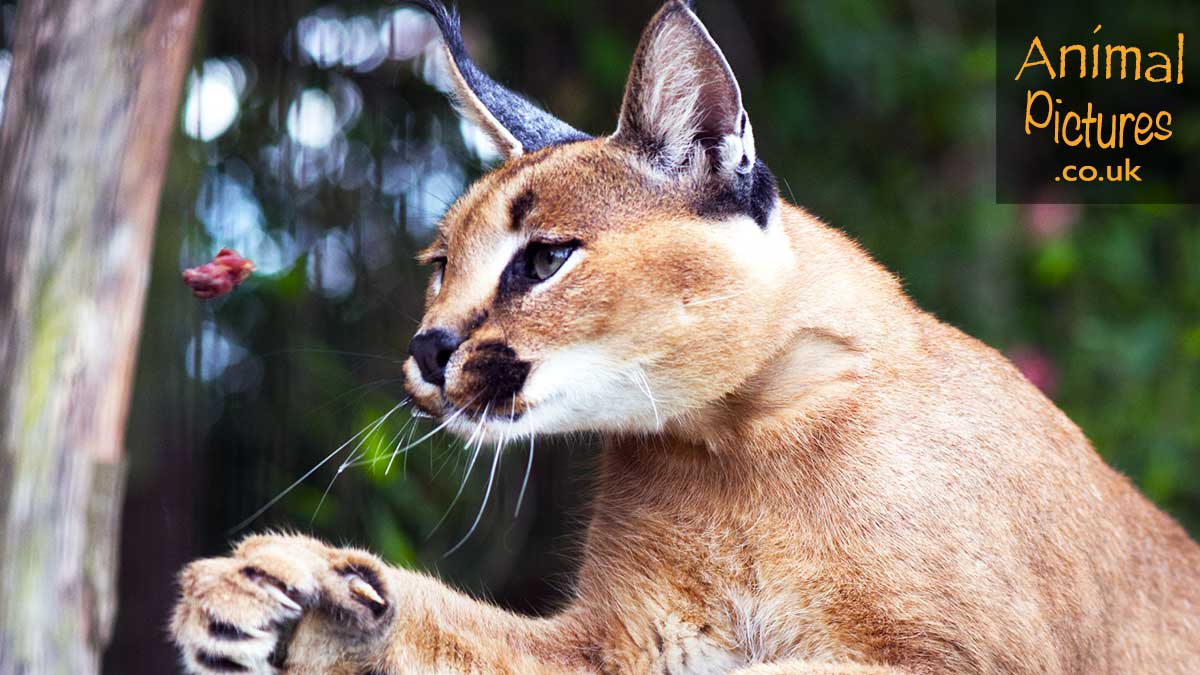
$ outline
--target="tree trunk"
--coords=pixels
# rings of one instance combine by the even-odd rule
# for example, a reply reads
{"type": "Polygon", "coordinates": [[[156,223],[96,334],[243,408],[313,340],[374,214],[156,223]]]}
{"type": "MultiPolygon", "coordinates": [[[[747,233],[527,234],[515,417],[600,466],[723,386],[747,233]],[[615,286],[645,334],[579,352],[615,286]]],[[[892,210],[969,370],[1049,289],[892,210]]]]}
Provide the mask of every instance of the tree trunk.
{"type": "Polygon", "coordinates": [[[115,616],[116,529],[122,492],[122,444],[160,188],[200,0],[26,0],[20,3],[12,70],[0,128],[0,674],[95,674],[115,616]]]}

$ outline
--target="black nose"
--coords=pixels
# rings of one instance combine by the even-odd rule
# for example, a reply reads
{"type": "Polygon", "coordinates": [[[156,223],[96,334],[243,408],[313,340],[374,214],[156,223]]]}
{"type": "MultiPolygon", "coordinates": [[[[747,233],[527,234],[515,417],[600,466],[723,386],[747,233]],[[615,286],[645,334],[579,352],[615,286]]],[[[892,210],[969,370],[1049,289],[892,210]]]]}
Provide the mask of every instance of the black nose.
{"type": "Polygon", "coordinates": [[[438,386],[443,386],[445,381],[444,375],[446,366],[451,357],[462,341],[457,335],[443,329],[433,329],[416,335],[410,342],[409,353],[414,359],[425,381],[438,386]]]}

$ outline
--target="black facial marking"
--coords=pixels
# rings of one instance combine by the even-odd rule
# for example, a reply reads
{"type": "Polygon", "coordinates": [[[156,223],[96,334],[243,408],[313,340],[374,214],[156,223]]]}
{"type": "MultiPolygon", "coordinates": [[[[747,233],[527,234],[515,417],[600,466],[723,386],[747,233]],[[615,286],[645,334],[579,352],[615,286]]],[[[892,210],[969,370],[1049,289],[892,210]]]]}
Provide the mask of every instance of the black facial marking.
{"type": "Polygon", "coordinates": [[[211,620],[208,627],[210,635],[219,640],[237,641],[249,639],[250,635],[246,633],[234,625],[223,621],[215,620],[211,620]]]}
{"type": "Polygon", "coordinates": [[[567,247],[573,249],[581,247],[582,243],[578,239],[557,244],[549,244],[541,242],[531,242],[517,251],[512,258],[501,275],[498,287],[496,301],[501,305],[514,297],[524,293],[545,280],[537,278],[530,273],[530,255],[539,247],[567,247]]]}
{"type": "Polygon", "coordinates": [[[493,341],[478,345],[462,368],[464,374],[478,379],[481,385],[479,398],[481,402],[507,402],[522,389],[531,367],[529,363],[518,358],[514,350],[503,342],[493,341]]]}
{"type": "Polygon", "coordinates": [[[524,273],[525,260],[528,252],[527,246],[518,250],[513,256],[509,263],[501,274],[497,292],[497,303],[501,303],[511,297],[525,293],[537,283],[527,277],[524,273]]]}
{"type": "Polygon", "coordinates": [[[212,654],[199,649],[196,653],[196,660],[206,668],[215,672],[224,673],[240,673],[249,672],[249,668],[234,660],[227,657],[212,654]]]}
{"type": "Polygon", "coordinates": [[[723,181],[715,191],[701,200],[696,207],[699,215],[710,218],[741,214],[750,215],[761,229],[766,229],[769,216],[778,196],[777,181],[765,163],[758,159],[750,172],[736,175],[732,183],[723,181]]]}
{"type": "Polygon", "coordinates": [[[529,190],[525,190],[513,199],[509,207],[510,223],[510,228],[514,231],[519,230],[526,216],[533,207],[535,200],[533,193],[529,190]]]}

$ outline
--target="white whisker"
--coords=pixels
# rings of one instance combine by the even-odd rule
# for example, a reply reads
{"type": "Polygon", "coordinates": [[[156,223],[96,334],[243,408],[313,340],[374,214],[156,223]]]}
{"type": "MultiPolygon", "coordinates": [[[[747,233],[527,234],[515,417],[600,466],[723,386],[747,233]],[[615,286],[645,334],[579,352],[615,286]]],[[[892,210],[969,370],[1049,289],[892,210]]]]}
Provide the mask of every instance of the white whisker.
{"type": "MultiPolygon", "coordinates": [[[[381,417],[371,426],[371,430],[363,436],[351,451],[350,458],[342,462],[329,482],[311,516],[309,524],[314,523],[317,516],[336,480],[348,467],[355,466],[359,458],[365,456],[368,451],[363,449],[361,455],[358,451],[385,422],[394,412],[407,403],[408,398],[398,404],[381,417]]],[[[378,440],[375,445],[378,447],[378,440]]]]}
{"type": "Polygon", "coordinates": [[[453,413],[434,429],[417,440],[407,445],[402,449],[396,452],[403,453],[425,441],[440,431],[444,429],[465,411],[467,406],[471,405],[475,399],[473,399],[453,413]]]}
{"type": "Polygon", "coordinates": [[[390,454],[389,460],[385,469],[385,475],[389,474],[401,446],[398,441],[400,436],[411,426],[415,431],[416,416],[410,416],[409,420],[389,442],[386,447],[392,447],[393,442],[396,444],[393,450],[390,454]]]}
{"type": "MultiPolygon", "coordinates": [[[[407,468],[408,458],[410,453],[406,453],[403,454],[401,471],[403,480],[407,478],[407,468]]],[[[416,432],[418,426],[414,423],[411,427],[405,440],[404,443],[408,444],[416,432]]]]}
{"type": "MultiPolygon", "coordinates": [[[[379,452],[380,445],[377,441],[372,458],[355,461],[346,460],[348,463],[343,467],[339,469],[339,473],[345,468],[351,468],[368,465],[373,466],[379,463],[389,453],[383,452],[379,452]]],[[[382,446],[385,450],[393,445],[401,435],[413,425],[415,418],[410,417],[408,422],[401,426],[400,430],[389,439],[387,443],[382,446]]],[[[364,451],[361,456],[368,454],[364,451]]]]}
{"type": "Polygon", "coordinates": [[[474,431],[473,431],[464,448],[472,453],[457,492],[443,515],[430,531],[430,537],[442,525],[463,493],[479,454],[483,441],[482,431],[490,408],[490,402],[485,408],[474,431]],[[471,450],[471,442],[475,440],[475,448],[471,450]]]}
{"type": "MultiPolygon", "coordinates": [[[[319,462],[275,497],[240,523],[227,532],[231,535],[237,533],[262,515],[344,449],[361,436],[371,433],[379,422],[369,424],[349,439],[319,462]]],[[[384,420],[407,402],[407,398],[396,406],[380,419],[384,420]]]]}
{"type": "Polygon", "coordinates": [[[657,403],[651,389],[643,368],[639,368],[632,373],[630,377],[638,387],[647,397],[652,407],[655,419],[656,428],[661,428],[662,423],[657,406],[657,403]]]}
{"type": "Polygon", "coordinates": [[[535,433],[534,435],[531,430],[529,442],[529,452],[527,464],[513,517],[518,518],[530,476],[533,463],[534,453],[535,433]]]}
{"type": "Polygon", "coordinates": [[[752,289],[747,289],[740,292],[718,296],[710,297],[698,300],[690,301],[682,303],[686,307],[692,307],[732,299],[749,293],[752,289]]]}
{"type": "Polygon", "coordinates": [[[497,440],[494,452],[494,456],[487,484],[483,498],[476,516],[472,524],[467,532],[458,543],[445,553],[443,557],[448,557],[462,547],[475,531],[482,518],[492,490],[497,470],[503,450],[503,445],[505,441],[504,436],[497,440]]]}

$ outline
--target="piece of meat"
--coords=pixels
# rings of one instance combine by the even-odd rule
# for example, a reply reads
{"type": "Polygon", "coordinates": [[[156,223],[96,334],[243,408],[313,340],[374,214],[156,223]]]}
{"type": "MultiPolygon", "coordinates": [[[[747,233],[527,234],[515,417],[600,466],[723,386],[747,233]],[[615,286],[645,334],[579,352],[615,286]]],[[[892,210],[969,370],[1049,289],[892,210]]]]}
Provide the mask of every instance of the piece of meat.
{"type": "Polygon", "coordinates": [[[197,298],[208,299],[219,297],[230,292],[249,277],[255,266],[251,261],[244,258],[231,249],[222,248],[211,262],[185,270],[182,275],[185,283],[190,287],[197,298]]]}

